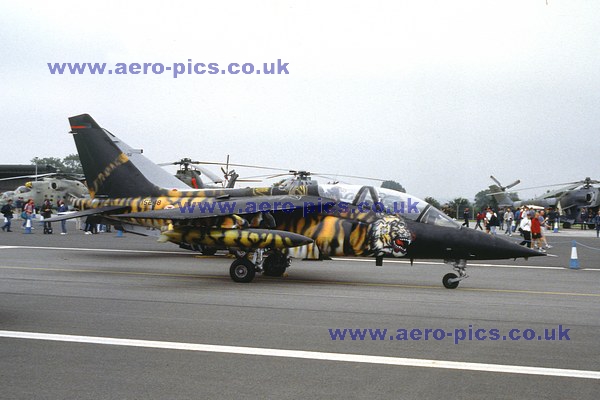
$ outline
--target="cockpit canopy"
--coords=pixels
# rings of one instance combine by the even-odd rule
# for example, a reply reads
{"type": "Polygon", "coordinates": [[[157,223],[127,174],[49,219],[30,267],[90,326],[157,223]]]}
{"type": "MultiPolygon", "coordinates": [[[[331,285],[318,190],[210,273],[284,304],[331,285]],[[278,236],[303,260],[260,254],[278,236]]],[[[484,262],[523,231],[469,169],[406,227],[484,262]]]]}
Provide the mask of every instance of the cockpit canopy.
{"type": "Polygon", "coordinates": [[[441,226],[445,226],[459,229],[461,225],[457,223],[445,214],[423,200],[408,194],[389,189],[366,186],[337,184],[333,185],[319,185],[319,196],[333,199],[339,202],[344,202],[366,208],[375,208],[381,211],[391,214],[399,214],[406,218],[420,222],[441,226]]]}
{"type": "Polygon", "coordinates": [[[26,186],[20,186],[14,191],[16,195],[17,194],[22,194],[26,193],[31,192],[31,188],[26,186]]]}

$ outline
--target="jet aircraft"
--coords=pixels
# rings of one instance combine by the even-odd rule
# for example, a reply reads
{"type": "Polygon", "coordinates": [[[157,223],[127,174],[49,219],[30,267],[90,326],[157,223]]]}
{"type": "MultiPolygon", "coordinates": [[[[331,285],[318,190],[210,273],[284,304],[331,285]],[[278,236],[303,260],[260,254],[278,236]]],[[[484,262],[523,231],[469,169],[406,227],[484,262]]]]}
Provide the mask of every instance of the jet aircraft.
{"type": "Polygon", "coordinates": [[[291,256],[323,259],[334,256],[373,257],[380,266],[385,258],[441,259],[451,264],[457,273],[446,273],[442,281],[446,288],[456,288],[466,276],[467,261],[539,256],[543,254],[502,238],[463,228],[431,205],[413,196],[392,190],[365,186],[303,184],[280,187],[231,189],[225,188],[191,189],[131,148],[107,130],[103,129],[87,113],[69,118],[71,129],[86,177],[91,199],[72,199],[73,206],[81,211],[49,219],[55,221],[82,216],[99,215],[108,223],[131,232],[146,234],[153,229],[159,236],[159,241],[203,245],[229,250],[238,256],[230,266],[230,276],[236,282],[251,282],[257,272],[280,277],[289,266],[291,256]]]}

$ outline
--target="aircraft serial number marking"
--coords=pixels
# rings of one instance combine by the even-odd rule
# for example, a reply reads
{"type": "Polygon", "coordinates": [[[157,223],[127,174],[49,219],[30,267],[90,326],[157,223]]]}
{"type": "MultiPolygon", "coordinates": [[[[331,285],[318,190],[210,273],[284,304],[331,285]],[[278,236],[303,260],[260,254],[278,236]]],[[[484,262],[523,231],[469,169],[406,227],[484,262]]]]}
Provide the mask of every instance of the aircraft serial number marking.
{"type": "Polygon", "coordinates": [[[154,206],[161,205],[162,201],[160,199],[156,200],[144,199],[142,202],[143,205],[146,206],[154,206]]]}

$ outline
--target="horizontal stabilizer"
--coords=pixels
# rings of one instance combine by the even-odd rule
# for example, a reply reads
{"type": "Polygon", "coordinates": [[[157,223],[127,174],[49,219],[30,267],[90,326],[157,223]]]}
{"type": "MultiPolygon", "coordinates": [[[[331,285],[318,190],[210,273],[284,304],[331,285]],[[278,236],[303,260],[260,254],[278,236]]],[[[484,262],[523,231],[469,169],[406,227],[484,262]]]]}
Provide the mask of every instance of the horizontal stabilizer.
{"type": "Polygon", "coordinates": [[[44,222],[52,222],[66,220],[74,218],[90,216],[91,215],[103,214],[122,211],[130,208],[126,206],[108,206],[106,207],[95,208],[69,213],[67,213],[50,218],[44,220],[44,222]]]}

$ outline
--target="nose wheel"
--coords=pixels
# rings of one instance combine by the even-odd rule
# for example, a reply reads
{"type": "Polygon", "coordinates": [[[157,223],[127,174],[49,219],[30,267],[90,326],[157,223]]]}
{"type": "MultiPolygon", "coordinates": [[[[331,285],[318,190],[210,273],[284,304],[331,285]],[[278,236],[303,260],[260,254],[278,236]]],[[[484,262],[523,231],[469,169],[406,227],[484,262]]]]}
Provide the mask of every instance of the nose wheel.
{"type": "Polygon", "coordinates": [[[444,276],[442,281],[445,288],[450,289],[454,289],[458,287],[459,283],[458,279],[457,281],[458,276],[453,273],[449,273],[445,275],[444,276]]]}
{"type": "Polygon", "coordinates": [[[445,274],[443,278],[442,282],[445,288],[450,289],[454,289],[458,287],[460,281],[469,277],[466,273],[466,260],[446,260],[446,262],[452,265],[454,269],[458,274],[452,273],[445,274]]]}

